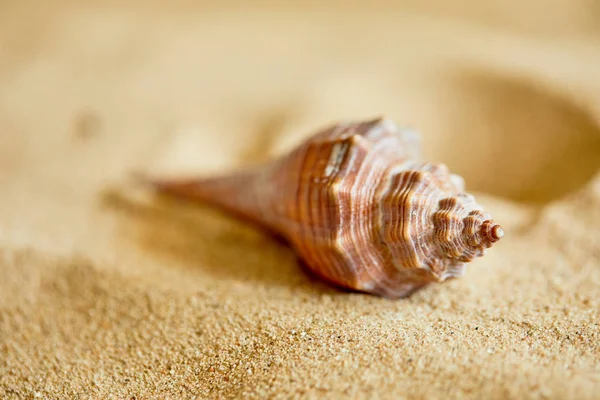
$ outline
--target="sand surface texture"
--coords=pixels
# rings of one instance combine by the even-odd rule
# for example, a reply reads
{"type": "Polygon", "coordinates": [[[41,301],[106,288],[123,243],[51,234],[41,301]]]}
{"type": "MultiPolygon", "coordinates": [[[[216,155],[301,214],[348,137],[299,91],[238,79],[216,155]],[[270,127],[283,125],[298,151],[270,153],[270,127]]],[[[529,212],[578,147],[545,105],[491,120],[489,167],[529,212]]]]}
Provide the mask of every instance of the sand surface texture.
{"type": "Polygon", "coordinates": [[[253,7],[231,1],[209,11],[184,2],[87,5],[57,0],[52,8],[39,2],[0,1],[0,399],[298,398],[496,398],[593,399],[600,394],[600,11],[596,2],[576,1],[449,1],[407,2],[402,6],[332,2],[307,13],[267,0],[253,7]],[[422,132],[426,159],[443,162],[465,177],[469,189],[503,226],[507,235],[485,257],[470,265],[464,278],[430,287],[400,301],[338,291],[305,275],[287,246],[256,230],[207,207],[154,199],[127,184],[128,174],[139,169],[163,173],[207,173],[250,164],[283,152],[318,128],[338,120],[368,118],[381,114],[422,132]]]}

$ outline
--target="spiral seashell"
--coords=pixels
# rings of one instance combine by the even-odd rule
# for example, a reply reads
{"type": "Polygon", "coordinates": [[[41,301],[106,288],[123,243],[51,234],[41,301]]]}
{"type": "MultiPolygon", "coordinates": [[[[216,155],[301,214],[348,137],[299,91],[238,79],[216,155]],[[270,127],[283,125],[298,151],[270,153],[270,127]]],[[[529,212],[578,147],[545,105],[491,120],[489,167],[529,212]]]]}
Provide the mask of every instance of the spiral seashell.
{"type": "Polygon", "coordinates": [[[420,160],[420,138],[414,131],[398,129],[389,119],[381,118],[364,122],[340,123],[323,130],[306,140],[288,154],[265,165],[219,177],[173,180],[150,180],[158,191],[211,204],[268,228],[286,239],[311,271],[325,280],[340,287],[392,298],[404,297],[427,284],[462,275],[465,263],[472,261],[503,236],[503,230],[476,202],[473,196],[464,192],[463,178],[449,172],[445,165],[428,163],[420,160]]]}

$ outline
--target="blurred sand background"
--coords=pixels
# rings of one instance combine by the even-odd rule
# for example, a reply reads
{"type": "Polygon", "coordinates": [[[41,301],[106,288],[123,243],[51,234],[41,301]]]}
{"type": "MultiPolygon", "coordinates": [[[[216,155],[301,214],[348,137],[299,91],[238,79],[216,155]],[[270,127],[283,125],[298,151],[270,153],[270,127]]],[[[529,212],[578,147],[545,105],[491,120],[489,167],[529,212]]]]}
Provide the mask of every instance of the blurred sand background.
{"type": "Polygon", "coordinates": [[[52,3],[1,0],[0,9],[0,393],[1,399],[123,398],[490,398],[593,399],[600,394],[600,3],[592,0],[449,1],[325,1],[294,5],[277,1],[237,2],[146,2],[56,1],[52,3]],[[149,199],[135,190],[122,190],[131,171],[141,169],[165,173],[206,173],[252,163],[284,151],[316,129],[340,119],[368,118],[382,114],[422,132],[426,158],[445,163],[466,178],[468,188],[505,228],[507,236],[482,259],[472,264],[464,278],[422,290],[408,299],[396,301],[340,292],[305,276],[289,248],[243,224],[205,207],[149,199]]]}

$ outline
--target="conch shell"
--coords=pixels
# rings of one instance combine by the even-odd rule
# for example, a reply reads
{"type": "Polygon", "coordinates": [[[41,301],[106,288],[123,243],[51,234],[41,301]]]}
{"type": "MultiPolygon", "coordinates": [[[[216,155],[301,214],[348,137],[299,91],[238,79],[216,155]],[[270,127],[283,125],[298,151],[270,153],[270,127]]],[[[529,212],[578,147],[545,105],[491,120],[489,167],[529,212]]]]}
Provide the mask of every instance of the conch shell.
{"type": "Polygon", "coordinates": [[[420,139],[414,131],[400,129],[388,119],[336,124],[312,136],[286,155],[265,165],[217,177],[170,180],[149,180],[157,191],[208,203],[263,226],[286,239],[311,271],[325,280],[340,287],[392,298],[404,297],[427,284],[462,275],[465,263],[472,261],[503,236],[503,230],[475,201],[474,197],[464,192],[464,181],[458,176],[450,173],[445,165],[427,163],[420,160],[420,139]]]}

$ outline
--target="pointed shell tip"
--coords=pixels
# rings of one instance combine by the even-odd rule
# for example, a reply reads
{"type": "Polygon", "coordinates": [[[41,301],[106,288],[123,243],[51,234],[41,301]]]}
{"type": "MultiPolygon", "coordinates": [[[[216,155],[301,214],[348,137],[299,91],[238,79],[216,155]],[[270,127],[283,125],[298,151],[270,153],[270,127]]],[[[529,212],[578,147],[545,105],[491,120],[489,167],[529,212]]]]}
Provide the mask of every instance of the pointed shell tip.
{"type": "Polygon", "coordinates": [[[496,225],[492,228],[491,233],[491,235],[493,239],[497,241],[497,240],[501,239],[504,235],[504,231],[500,225],[496,225]]]}

